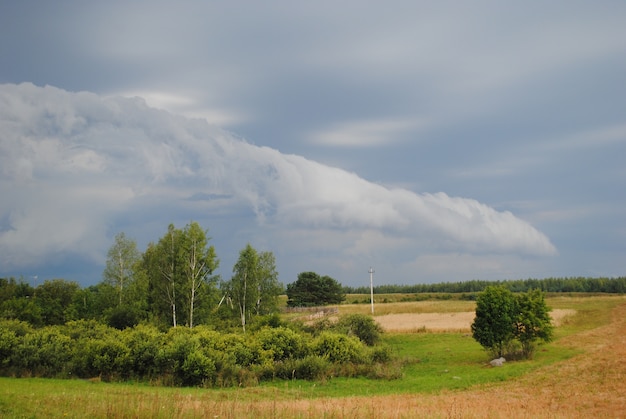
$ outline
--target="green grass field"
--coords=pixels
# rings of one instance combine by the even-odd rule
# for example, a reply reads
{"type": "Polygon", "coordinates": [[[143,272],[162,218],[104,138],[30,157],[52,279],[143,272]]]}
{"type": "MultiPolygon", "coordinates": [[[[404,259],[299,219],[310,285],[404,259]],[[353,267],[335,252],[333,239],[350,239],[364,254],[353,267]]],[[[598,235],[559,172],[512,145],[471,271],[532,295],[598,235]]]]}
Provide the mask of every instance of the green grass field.
{"type": "MultiPolygon", "coordinates": [[[[384,340],[405,363],[401,378],[390,380],[375,380],[359,378],[334,378],[323,382],[293,381],[276,381],[248,388],[208,389],[154,387],[144,383],[108,383],[83,380],[20,379],[0,378],[0,417],[16,418],[63,417],[145,417],[162,418],[207,417],[207,412],[212,412],[214,417],[235,417],[235,406],[242,402],[310,399],[315,398],[328,399],[352,396],[434,393],[463,390],[478,385],[486,385],[516,378],[536,369],[571,357],[580,352],[565,339],[570,335],[608,323],[611,309],[624,301],[624,297],[557,297],[548,299],[548,305],[554,308],[573,308],[578,312],[556,330],[556,340],[540,347],[533,361],[508,362],[504,368],[492,368],[488,366],[489,359],[485,351],[466,333],[434,333],[386,334],[384,340]],[[200,410],[190,407],[203,406],[200,410]]],[[[439,312],[447,303],[450,308],[455,302],[438,301],[430,305],[430,311],[439,312]]],[[[277,416],[269,404],[265,413],[257,413],[257,417],[277,416]]],[[[456,306],[459,311],[467,310],[466,301],[456,306]]],[[[403,304],[403,310],[411,308],[403,304]]]]}

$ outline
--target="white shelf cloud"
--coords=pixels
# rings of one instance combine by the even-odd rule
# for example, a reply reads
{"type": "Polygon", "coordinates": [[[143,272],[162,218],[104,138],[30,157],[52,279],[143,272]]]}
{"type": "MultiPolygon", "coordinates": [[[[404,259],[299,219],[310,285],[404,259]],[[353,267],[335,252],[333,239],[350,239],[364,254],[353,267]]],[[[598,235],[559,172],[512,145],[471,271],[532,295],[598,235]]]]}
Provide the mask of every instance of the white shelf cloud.
{"type": "MultiPolygon", "coordinates": [[[[213,228],[211,222],[220,223],[221,230],[248,237],[258,237],[268,248],[297,263],[308,253],[312,260],[322,258],[345,267],[349,260],[375,252],[412,263],[425,251],[456,258],[462,255],[552,256],[558,251],[545,234],[508,211],[499,211],[473,199],[450,196],[443,192],[420,193],[370,182],[351,172],[321,164],[301,156],[281,153],[275,149],[253,145],[201,119],[191,119],[149,107],[140,98],[104,97],[85,92],[73,93],[49,86],[40,87],[27,83],[0,85],[0,241],[0,264],[4,270],[25,268],[58,257],[61,252],[76,254],[101,265],[117,228],[132,222],[134,231],[144,231],[144,236],[156,241],[170,222],[180,218],[208,220],[207,228],[213,228]]],[[[351,135],[366,134],[367,124],[350,131],[351,135]]],[[[292,267],[296,271],[308,270],[308,266],[292,267]]]]}

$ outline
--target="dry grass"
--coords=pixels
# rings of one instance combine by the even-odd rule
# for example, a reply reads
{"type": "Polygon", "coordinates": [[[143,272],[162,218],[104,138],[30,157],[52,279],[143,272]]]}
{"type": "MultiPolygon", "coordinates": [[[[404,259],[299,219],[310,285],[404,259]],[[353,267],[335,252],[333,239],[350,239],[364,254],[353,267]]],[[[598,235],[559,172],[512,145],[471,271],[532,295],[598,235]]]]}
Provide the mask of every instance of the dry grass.
{"type": "MultiPolygon", "coordinates": [[[[399,302],[375,304],[374,311],[375,316],[402,313],[447,313],[475,311],[475,302],[471,301],[457,300],[426,300],[428,301],[410,302],[399,302]]],[[[353,305],[343,305],[339,306],[339,314],[371,314],[371,306],[367,304],[355,304],[353,305]]]]}
{"type": "MultiPolygon", "coordinates": [[[[475,309],[475,302],[471,301],[453,300],[426,300],[428,301],[410,302],[398,302],[375,304],[375,318],[378,319],[382,316],[404,314],[412,314],[429,313],[439,316],[443,313],[456,313],[473,312],[475,309]]],[[[367,315],[371,314],[371,306],[368,304],[344,304],[336,307],[338,316],[332,313],[325,317],[335,321],[340,315],[357,314],[363,314],[367,315]]],[[[318,316],[322,313],[307,313],[289,313],[287,318],[293,320],[299,320],[310,323],[315,320],[324,316],[318,316]]]]}
{"type": "MultiPolygon", "coordinates": [[[[434,332],[468,332],[474,319],[475,315],[475,311],[469,311],[465,312],[429,313],[410,313],[390,314],[374,317],[385,331],[402,333],[411,332],[421,332],[425,331],[434,332]]],[[[575,314],[575,310],[569,309],[554,309],[551,314],[554,324],[558,326],[565,317],[575,314]]]]}

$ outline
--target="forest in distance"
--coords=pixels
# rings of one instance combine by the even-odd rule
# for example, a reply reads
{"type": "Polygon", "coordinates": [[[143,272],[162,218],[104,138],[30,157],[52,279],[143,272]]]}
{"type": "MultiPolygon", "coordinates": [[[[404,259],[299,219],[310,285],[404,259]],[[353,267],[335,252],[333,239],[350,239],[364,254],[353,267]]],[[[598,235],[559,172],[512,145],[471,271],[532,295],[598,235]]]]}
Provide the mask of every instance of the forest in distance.
{"type": "MultiPolygon", "coordinates": [[[[378,285],[373,287],[374,294],[417,294],[440,293],[456,294],[465,293],[479,293],[489,286],[500,285],[514,292],[527,292],[536,288],[547,293],[600,293],[621,294],[626,293],[626,276],[618,277],[573,277],[534,279],[498,280],[491,281],[483,280],[474,280],[458,282],[447,282],[427,284],[397,285],[378,285]]],[[[344,286],[343,291],[347,294],[370,294],[370,287],[354,287],[344,286]]]]}
{"type": "MultiPolygon", "coordinates": [[[[115,320],[124,322],[127,313],[117,307],[111,288],[102,284],[81,288],[78,283],[61,279],[47,280],[35,287],[31,286],[24,278],[12,278],[0,278],[0,319],[13,319],[25,321],[35,326],[62,324],[70,320],[87,319],[96,319],[114,326],[115,320]]],[[[626,277],[606,278],[577,277],[575,278],[557,278],[491,281],[474,280],[464,282],[405,285],[378,285],[373,287],[374,295],[382,295],[397,294],[408,300],[441,299],[460,299],[475,300],[478,294],[489,286],[499,285],[515,293],[526,292],[537,289],[547,293],[581,293],[626,294],[626,277]]],[[[342,286],[342,292],[352,297],[345,300],[342,304],[369,299],[370,287],[352,287],[342,286]]]]}

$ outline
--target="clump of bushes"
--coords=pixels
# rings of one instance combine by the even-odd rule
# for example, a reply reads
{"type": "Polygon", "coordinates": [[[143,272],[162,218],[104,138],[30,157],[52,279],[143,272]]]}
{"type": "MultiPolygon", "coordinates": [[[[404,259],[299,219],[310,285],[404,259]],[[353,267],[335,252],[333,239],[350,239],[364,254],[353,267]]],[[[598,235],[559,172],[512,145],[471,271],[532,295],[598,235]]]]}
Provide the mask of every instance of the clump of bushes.
{"type": "Polygon", "coordinates": [[[360,341],[369,346],[373,346],[380,342],[381,336],[383,331],[380,325],[374,321],[372,317],[360,314],[351,314],[340,318],[333,328],[335,330],[348,335],[357,337],[360,341]]]}
{"type": "Polygon", "coordinates": [[[357,315],[344,317],[337,322],[306,330],[272,321],[251,333],[221,333],[204,326],[194,328],[176,327],[163,332],[153,326],[139,325],[122,330],[93,321],[84,320],[69,322],[64,325],[33,329],[26,323],[15,321],[0,321],[0,374],[14,376],[98,378],[109,381],[136,380],[164,385],[213,387],[254,385],[263,380],[286,379],[324,380],[331,377],[360,375],[375,378],[397,378],[397,374],[385,374],[381,372],[394,370],[382,367],[393,360],[389,348],[379,344],[381,330],[370,317],[357,315]]]}
{"type": "Polygon", "coordinates": [[[304,327],[304,329],[315,335],[325,331],[332,331],[350,336],[354,336],[367,346],[374,346],[380,342],[383,331],[379,324],[374,321],[372,317],[361,314],[352,314],[343,316],[334,322],[327,318],[321,319],[310,325],[304,327]]]}

